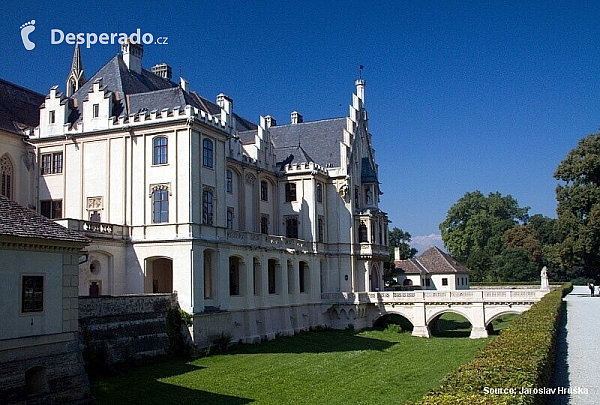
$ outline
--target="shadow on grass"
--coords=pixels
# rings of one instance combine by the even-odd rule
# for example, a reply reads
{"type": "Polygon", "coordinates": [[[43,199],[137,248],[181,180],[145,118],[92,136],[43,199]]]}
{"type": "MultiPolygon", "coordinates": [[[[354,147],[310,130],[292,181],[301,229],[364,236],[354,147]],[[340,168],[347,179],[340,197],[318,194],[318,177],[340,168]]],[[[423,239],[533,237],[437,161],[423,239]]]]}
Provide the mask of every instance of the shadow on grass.
{"type": "Polygon", "coordinates": [[[430,321],[429,326],[432,337],[457,338],[469,337],[471,332],[471,325],[469,321],[462,317],[462,319],[445,319],[443,315],[430,321]]]}
{"type": "Polygon", "coordinates": [[[321,331],[319,332],[304,332],[292,337],[279,337],[275,340],[259,343],[261,344],[243,344],[227,350],[224,354],[248,354],[271,353],[326,353],[365,350],[382,351],[387,349],[396,343],[362,336],[352,331],[347,331],[342,334],[338,331],[321,331]]]}
{"type": "Polygon", "coordinates": [[[252,403],[253,399],[213,393],[207,391],[179,386],[159,380],[205,369],[202,367],[187,363],[182,359],[165,359],[149,367],[145,366],[134,366],[115,375],[98,379],[92,379],[92,393],[96,398],[98,404],[118,404],[122,403],[133,404],[187,404],[191,403],[212,404],[225,404],[238,405],[252,403]]]}

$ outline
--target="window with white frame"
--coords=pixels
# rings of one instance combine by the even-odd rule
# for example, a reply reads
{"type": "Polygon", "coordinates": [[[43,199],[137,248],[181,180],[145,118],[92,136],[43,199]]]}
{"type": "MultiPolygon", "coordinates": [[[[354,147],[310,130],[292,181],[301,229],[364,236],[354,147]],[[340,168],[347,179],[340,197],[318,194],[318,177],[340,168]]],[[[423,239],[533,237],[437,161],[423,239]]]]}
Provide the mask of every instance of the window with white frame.
{"type": "Polygon", "coordinates": [[[152,213],[153,211],[152,220],[153,223],[164,223],[169,221],[169,193],[168,189],[164,188],[156,188],[152,193],[152,213]]]}
{"type": "Polygon", "coordinates": [[[153,165],[168,164],[168,138],[164,136],[158,136],[153,139],[153,165]]]}
{"type": "Polygon", "coordinates": [[[203,141],[203,166],[211,168],[213,168],[213,162],[214,152],[213,141],[209,139],[205,138],[203,141]]]}

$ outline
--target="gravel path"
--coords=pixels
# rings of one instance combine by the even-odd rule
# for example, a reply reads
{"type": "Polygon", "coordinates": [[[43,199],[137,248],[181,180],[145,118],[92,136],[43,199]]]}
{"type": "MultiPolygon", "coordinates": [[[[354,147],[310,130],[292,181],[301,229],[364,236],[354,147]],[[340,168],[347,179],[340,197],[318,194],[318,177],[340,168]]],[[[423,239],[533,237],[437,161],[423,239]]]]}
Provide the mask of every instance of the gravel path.
{"type": "Polygon", "coordinates": [[[562,323],[557,343],[556,364],[554,376],[554,387],[569,387],[573,390],[570,395],[558,395],[548,402],[558,405],[570,404],[575,405],[600,404],[600,296],[590,297],[590,292],[587,286],[575,286],[572,292],[565,298],[566,304],[566,317],[562,323]]]}

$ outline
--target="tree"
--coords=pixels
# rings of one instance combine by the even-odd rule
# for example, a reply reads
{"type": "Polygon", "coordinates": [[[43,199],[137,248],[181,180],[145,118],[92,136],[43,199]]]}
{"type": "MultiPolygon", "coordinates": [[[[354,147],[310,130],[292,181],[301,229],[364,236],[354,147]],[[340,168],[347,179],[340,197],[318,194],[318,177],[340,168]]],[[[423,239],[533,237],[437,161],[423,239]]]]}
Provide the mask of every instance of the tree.
{"type": "Polygon", "coordinates": [[[493,278],[492,269],[494,257],[501,254],[504,249],[502,237],[505,232],[517,224],[527,222],[529,207],[519,207],[518,203],[511,195],[503,196],[499,192],[491,193],[486,197],[479,191],[465,193],[450,209],[445,220],[439,225],[444,243],[450,254],[463,263],[472,271],[471,276],[474,282],[493,278]]]}
{"type": "Polygon", "coordinates": [[[410,246],[411,238],[411,233],[405,232],[401,229],[394,227],[388,234],[388,246],[392,261],[393,261],[394,257],[394,252],[396,247],[400,247],[400,259],[406,259],[414,257],[418,250],[410,246]]]}
{"type": "Polygon", "coordinates": [[[542,252],[542,245],[539,239],[538,233],[534,227],[529,224],[527,225],[516,225],[504,232],[503,237],[502,237],[505,248],[510,249],[514,249],[519,248],[525,250],[528,254],[530,260],[538,265],[541,264],[542,252]]]}
{"type": "Polygon", "coordinates": [[[598,267],[600,263],[600,134],[594,134],[581,139],[578,144],[557,167],[554,177],[563,183],[557,186],[556,197],[558,202],[557,211],[558,216],[557,229],[563,239],[556,247],[556,252],[563,266],[581,266],[586,277],[598,278],[598,267]]]}
{"type": "Polygon", "coordinates": [[[395,252],[396,247],[400,248],[400,259],[407,259],[415,256],[418,250],[410,246],[411,238],[411,234],[395,227],[390,231],[388,231],[388,246],[390,257],[384,268],[384,279],[391,281],[393,275],[395,252]]]}
{"type": "Polygon", "coordinates": [[[518,248],[507,248],[500,255],[496,255],[493,259],[493,270],[495,274],[495,279],[492,281],[505,281],[509,282],[514,281],[534,281],[539,279],[539,271],[537,265],[530,259],[530,253],[526,249],[517,247],[518,248]]]}

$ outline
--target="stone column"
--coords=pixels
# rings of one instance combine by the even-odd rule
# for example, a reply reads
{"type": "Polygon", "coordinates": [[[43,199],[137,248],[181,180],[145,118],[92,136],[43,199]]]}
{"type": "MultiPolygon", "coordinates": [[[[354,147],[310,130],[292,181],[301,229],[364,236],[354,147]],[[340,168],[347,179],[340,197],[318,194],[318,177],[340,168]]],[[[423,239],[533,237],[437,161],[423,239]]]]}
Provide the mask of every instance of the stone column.
{"type": "Polygon", "coordinates": [[[429,338],[430,336],[429,330],[426,321],[426,317],[425,302],[414,303],[413,310],[413,329],[412,336],[424,337],[429,338]]]}
{"type": "Polygon", "coordinates": [[[483,338],[489,337],[485,326],[485,320],[484,303],[473,303],[472,308],[472,330],[470,335],[470,339],[483,338]]]}
{"type": "Polygon", "coordinates": [[[193,246],[191,251],[192,273],[192,299],[193,313],[200,313],[204,311],[204,248],[200,246],[193,246]]]}

